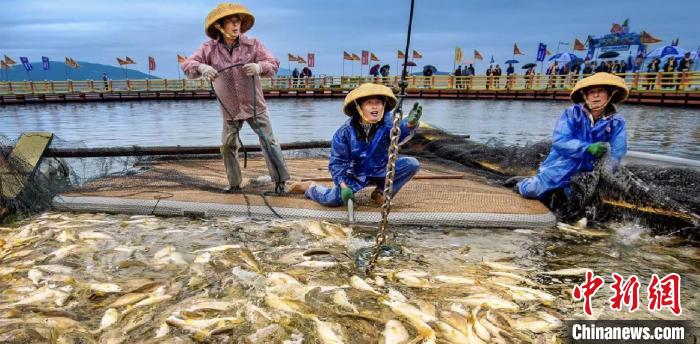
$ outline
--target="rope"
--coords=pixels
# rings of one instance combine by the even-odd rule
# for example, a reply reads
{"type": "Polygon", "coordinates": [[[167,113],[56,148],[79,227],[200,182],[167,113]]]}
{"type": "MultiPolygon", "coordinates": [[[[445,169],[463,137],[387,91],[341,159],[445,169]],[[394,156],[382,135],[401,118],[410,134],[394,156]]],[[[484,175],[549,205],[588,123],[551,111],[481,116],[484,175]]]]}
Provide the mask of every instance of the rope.
{"type": "Polygon", "coordinates": [[[386,241],[386,230],[388,223],[388,216],[391,210],[391,202],[393,195],[393,182],[395,174],[395,165],[398,154],[398,140],[400,133],[400,129],[399,124],[403,117],[402,106],[405,95],[405,90],[408,84],[406,80],[407,66],[411,35],[414,9],[414,0],[411,0],[408,28],[403,69],[399,83],[400,91],[398,95],[399,100],[396,108],[392,114],[392,128],[390,134],[390,145],[388,153],[389,157],[386,170],[386,175],[384,192],[385,198],[381,208],[381,218],[375,244],[374,251],[365,271],[366,274],[371,274],[376,264],[380,254],[381,248],[386,241]]]}

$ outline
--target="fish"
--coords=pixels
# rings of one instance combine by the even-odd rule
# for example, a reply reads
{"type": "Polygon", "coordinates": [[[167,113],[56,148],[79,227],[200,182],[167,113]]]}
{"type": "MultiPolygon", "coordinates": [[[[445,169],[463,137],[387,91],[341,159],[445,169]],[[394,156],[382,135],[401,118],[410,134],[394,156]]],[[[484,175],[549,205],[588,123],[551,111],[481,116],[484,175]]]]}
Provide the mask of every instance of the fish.
{"type": "Polygon", "coordinates": [[[532,280],[520,275],[508,272],[498,271],[490,271],[489,274],[490,275],[501,277],[509,278],[526,284],[531,286],[535,286],[538,284],[533,281],[532,280]]]}
{"type": "Polygon", "coordinates": [[[221,317],[206,319],[183,319],[179,317],[179,315],[174,314],[166,319],[166,323],[170,326],[184,329],[192,332],[196,332],[209,329],[213,327],[223,327],[229,325],[238,325],[243,323],[245,319],[238,317],[221,317]]]}
{"type": "Polygon", "coordinates": [[[36,269],[33,268],[28,271],[28,278],[32,281],[34,285],[38,285],[40,280],[44,277],[42,272],[36,269]]]}
{"type": "Polygon", "coordinates": [[[205,264],[211,262],[212,256],[210,252],[204,252],[196,256],[193,262],[199,264],[205,264]]]}
{"type": "Polygon", "coordinates": [[[233,249],[238,250],[244,247],[240,245],[233,245],[229,244],[227,245],[223,245],[206,248],[193,251],[192,253],[213,252],[222,252],[224,251],[233,249]]]}
{"type": "Polygon", "coordinates": [[[407,302],[408,300],[403,294],[396,290],[389,287],[387,295],[389,299],[389,300],[403,302],[407,302]]]}
{"type": "Polygon", "coordinates": [[[33,267],[43,272],[55,274],[71,275],[73,273],[74,269],[70,267],[62,265],[52,264],[48,264],[50,265],[37,265],[33,267]]]}
{"type": "Polygon", "coordinates": [[[264,298],[265,304],[274,309],[280,310],[286,312],[299,314],[305,317],[311,313],[307,306],[304,303],[297,300],[279,296],[271,293],[267,293],[264,298]]]}
{"type": "Polygon", "coordinates": [[[78,234],[79,238],[83,240],[114,240],[113,237],[107,234],[99,232],[91,231],[83,231],[78,234]]]}
{"type": "Polygon", "coordinates": [[[459,344],[466,343],[471,343],[470,339],[463,333],[457,330],[451,326],[441,321],[434,322],[440,331],[441,336],[445,338],[449,343],[459,344]]]}
{"type": "Polygon", "coordinates": [[[187,265],[187,263],[184,259],[181,253],[177,252],[174,246],[170,245],[167,245],[157,252],[154,256],[155,264],[158,265],[166,265],[170,264],[181,265],[187,265]]]}
{"type": "Polygon", "coordinates": [[[101,320],[99,329],[100,331],[105,329],[113,325],[118,322],[119,318],[119,313],[116,309],[112,308],[109,308],[104,314],[101,320]]]}
{"type": "Polygon", "coordinates": [[[73,241],[77,241],[78,239],[76,232],[73,230],[63,230],[56,238],[56,240],[60,242],[73,241]]]}
{"type": "Polygon", "coordinates": [[[341,243],[345,243],[350,236],[352,231],[351,228],[347,227],[341,225],[328,222],[320,221],[307,221],[306,226],[309,232],[314,235],[322,237],[330,241],[341,243]]]}
{"type": "Polygon", "coordinates": [[[435,317],[425,313],[410,304],[397,301],[385,300],[382,303],[390,308],[394,314],[406,318],[409,322],[416,330],[420,337],[424,339],[423,343],[436,343],[436,336],[435,332],[428,324],[428,322],[434,322],[438,320],[435,317]]]}
{"type": "Polygon", "coordinates": [[[174,296],[165,294],[167,295],[153,295],[138,302],[132,305],[127,307],[126,309],[122,311],[122,317],[128,314],[134,310],[138,308],[149,306],[155,304],[171,299],[174,296]]]}
{"type": "Polygon", "coordinates": [[[358,313],[358,311],[356,307],[352,304],[348,298],[348,297],[344,290],[340,289],[334,292],[333,297],[332,299],[335,304],[341,307],[354,313],[358,313]]]}
{"type": "Polygon", "coordinates": [[[610,235],[609,233],[600,231],[596,231],[588,230],[580,228],[563,223],[559,222],[556,226],[560,231],[570,234],[578,236],[595,238],[598,237],[606,237],[610,235]]]}
{"type": "Polygon", "coordinates": [[[340,344],[344,343],[340,336],[333,330],[332,326],[337,326],[337,324],[333,324],[319,320],[317,317],[312,317],[316,325],[316,330],[319,341],[323,344],[340,344]]]}
{"type": "Polygon", "coordinates": [[[258,329],[256,332],[245,337],[244,342],[253,344],[262,343],[274,343],[279,342],[278,336],[279,337],[285,334],[285,332],[280,325],[276,324],[272,324],[262,328],[258,329]]]}
{"type": "Polygon", "coordinates": [[[553,302],[557,298],[552,295],[548,293],[543,291],[530,288],[510,285],[502,283],[495,283],[498,285],[519,293],[528,293],[534,295],[544,303],[548,303],[553,302]]]}
{"type": "Polygon", "coordinates": [[[422,277],[427,277],[428,275],[425,271],[409,270],[402,270],[393,274],[393,277],[397,279],[401,283],[407,286],[412,287],[422,288],[426,287],[430,287],[430,281],[422,277]]]}
{"type": "Polygon", "coordinates": [[[256,272],[260,272],[262,271],[260,265],[258,261],[254,255],[249,249],[245,248],[241,248],[239,251],[239,255],[242,260],[254,271],[256,272]]]}
{"type": "Polygon", "coordinates": [[[214,299],[201,299],[196,301],[186,308],[186,311],[190,312],[205,311],[213,311],[224,312],[232,309],[236,307],[241,306],[242,301],[238,300],[235,302],[226,301],[222,301],[214,299]]]}
{"type": "Polygon", "coordinates": [[[438,275],[434,277],[434,279],[440,282],[448,284],[466,284],[470,285],[475,284],[475,280],[466,277],[456,276],[438,275]]]}
{"type": "Polygon", "coordinates": [[[11,308],[22,305],[29,305],[47,303],[55,303],[58,307],[63,306],[68,298],[70,297],[73,287],[68,285],[63,287],[54,289],[46,287],[41,289],[29,296],[21,300],[3,307],[6,308],[11,308]]]}
{"type": "Polygon", "coordinates": [[[338,263],[336,262],[318,261],[308,260],[310,261],[306,261],[293,265],[296,266],[314,268],[325,268],[332,267],[338,265],[338,263]]]}
{"type": "Polygon", "coordinates": [[[363,280],[359,277],[355,275],[350,278],[350,286],[351,286],[356,289],[365,291],[370,292],[377,295],[382,295],[378,292],[363,280]]]}
{"type": "Polygon", "coordinates": [[[111,283],[90,283],[88,286],[90,290],[100,293],[106,294],[111,293],[119,293],[123,290],[122,289],[121,287],[115,284],[111,283]]]}
{"type": "Polygon", "coordinates": [[[160,338],[164,337],[169,333],[170,329],[169,325],[167,323],[163,323],[158,329],[154,338],[160,338]]]}
{"type": "Polygon", "coordinates": [[[584,276],[587,272],[591,271],[591,269],[585,268],[566,268],[568,269],[563,269],[552,271],[541,272],[541,274],[545,275],[556,276],[584,276]]]}
{"type": "Polygon", "coordinates": [[[54,257],[50,259],[50,262],[55,262],[64,259],[64,258],[73,254],[80,249],[81,246],[76,244],[66,246],[58,249],[48,254],[50,255],[47,256],[52,256],[54,257]]]}
{"type": "Polygon", "coordinates": [[[406,342],[409,340],[409,336],[408,332],[401,322],[394,319],[390,319],[385,325],[383,333],[383,344],[401,344],[406,342]]]}
{"type": "Polygon", "coordinates": [[[111,308],[117,308],[130,305],[147,298],[150,295],[146,293],[129,293],[122,296],[106,307],[111,308]]]}
{"type": "Polygon", "coordinates": [[[17,269],[13,267],[0,267],[0,277],[11,274],[17,271],[17,269]]]}
{"type": "Polygon", "coordinates": [[[247,303],[245,310],[245,317],[248,324],[252,325],[253,328],[261,328],[266,326],[272,322],[272,317],[264,310],[256,306],[251,303],[247,303]]]}
{"type": "Polygon", "coordinates": [[[471,296],[458,298],[447,298],[446,301],[453,302],[461,303],[468,306],[472,307],[476,307],[484,304],[493,309],[497,309],[505,311],[517,312],[519,309],[518,305],[510,301],[506,300],[494,295],[484,294],[480,294],[471,296]]]}

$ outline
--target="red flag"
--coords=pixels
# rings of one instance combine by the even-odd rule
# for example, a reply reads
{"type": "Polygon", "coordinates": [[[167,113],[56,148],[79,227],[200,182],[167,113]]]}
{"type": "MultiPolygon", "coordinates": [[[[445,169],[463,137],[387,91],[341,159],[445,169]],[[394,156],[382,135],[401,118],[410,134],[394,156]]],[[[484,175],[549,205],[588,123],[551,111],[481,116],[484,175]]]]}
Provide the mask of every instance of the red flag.
{"type": "Polygon", "coordinates": [[[352,54],[352,60],[355,61],[360,61],[361,59],[357,54],[353,53],[352,54]]]}
{"type": "Polygon", "coordinates": [[[154,58],[150,56],[148,58],[148,67],[149,71],[155,71],[156,69],[156,62],[154,58]]]}
{"type": "Polygon", "coordinates": [[[343,59],[346,60],[352,61],[354,60],[352,55],[349,53],[345,51],[343,53],[343,59]]]}
{"type": "Polygon", "coordinates": [[[16,64],[16,62],[8,56],[6,55],[4,55],[4,61],[6,65],[10,66],[16,64]]]}
{"type": "Polygon", "coordinates": [[[521,51],[517,45],[517,43],[514,43],[514,47],[513,54],[516,55],[524,55],[521,51]]]}
{"type": "Polygon", "coordinates": [[[118,57],[117,56],[117,61],[120,66],[124,65],[128,65],[129,63],[129,62],[118,57]]]}
{"type": "Polygon", "coordinates": [[[377,62],[381,60],[373,53],[371,53],[370,56],[370,60],[373,61],[377,61],[377,62]]]}
{"type": "Polygon", "coordinates": [[[302,64],[306,64],[307,62],[300,56],[296,56],[297,60],[298,63],[302,64]]]}
{"type": "Polygon", "coordinates": [[[177,54],[177,60],[179,64],[183,64],[186,60],[187,59],[186,57],[179,54],[177,54]]]}
{"type": "Polygon", "coordinates": [[[362,55],[361,62],[362,65],[368,65],[369,59],[369,52],[365,50],[363,50],[361,54],[362,55]]]}
{"type": "Polygon", "coordinates": [[[125,60],[127,63],[128,64],[136,64],[136,62],[129,57],[127,56],[126,55],[125,60]]]}
{"type": "Polygon", "coordinates": [[[70,63],[70,67],[73,68],[78,68],[81,66],[72,58],[68,58],[70,63]]]}
{"type": "Polygon", "coordinates": [[[293,62],[298,62],[298,60],[296,56],[290,53],[288,53],[288,61],[293,62]]]}
{"type": "Polygon", "coordinates": [[[480,52],[477,51],[479,50],[474,50],[474,60],[483,60],[483,57],[480,52]]]}
{"type": "Polygon", "coordinates": [[[623,28],[620,24],[614,23],[613,24],[610,31],[612,33],[621,33],[623,32],[623,28]]]}
{"type": "Polygon", "coordinates": [[[315,54],[313,53],[308,53],[307,56],[307,65],[309,68],[313,68],[315,64],[315,54]]]}
{"type": "Polygon", "coordinates": [[[405,54],[400,50],[398,50],[397,53],[397,59],[403,59],[405,58],[405,54]]]}
{"type": "Polygon", "coordinates": [[[573,50],[578,51],[585,51],[586,49],[584,45],[581,41],[576,38],[575,39],[574,46],[573,50]]]}
{"type": "Polygon", "coordinates": [[[413,50],[412,54],[412,58],[414,59],[418,59],[422,58],[422,54],[415,50],[413,50]]]}

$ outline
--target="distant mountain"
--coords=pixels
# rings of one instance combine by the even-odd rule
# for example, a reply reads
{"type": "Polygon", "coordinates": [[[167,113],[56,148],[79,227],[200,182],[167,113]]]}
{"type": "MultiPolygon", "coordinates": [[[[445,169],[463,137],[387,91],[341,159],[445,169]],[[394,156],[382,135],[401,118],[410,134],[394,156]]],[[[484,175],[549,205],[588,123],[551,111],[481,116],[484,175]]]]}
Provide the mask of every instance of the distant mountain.
{"type": "MultiPolygon", "coordinates": [[[[33,70],[27,73],[21,63],[13,66],[8,71],[9,81],[50,80],[56,81],[69,79],[74,80],[102,80],[102,73],[106,73],[109,79],[116,80],[125,80],[127,75],[129,79],[148,79],[148,74],[131,69],[127,69],[125,74],[124,68],[115,66],[92,63],[81,61],[77,61],[80,67],[75,69],[68,68],[66,72],[66,65],[61,61],[51,61],[49,70],[43,71],[41,61],[37,62],[31,62],[33,70]]],[[[5,73],[3,69],[1,78],[4,82],[5,78],[5,73]]],[[[150,79],[159,79],[161,78],[152,74],[150,79]]]]}

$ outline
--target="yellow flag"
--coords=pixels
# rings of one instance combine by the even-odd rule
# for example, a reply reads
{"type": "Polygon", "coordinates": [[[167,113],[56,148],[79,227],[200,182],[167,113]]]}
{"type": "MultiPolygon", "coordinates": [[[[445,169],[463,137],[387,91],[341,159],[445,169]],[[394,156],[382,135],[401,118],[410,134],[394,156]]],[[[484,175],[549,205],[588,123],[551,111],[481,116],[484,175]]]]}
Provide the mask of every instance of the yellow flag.
{"type": "Polygon", "coordinates": [[[461,62],[463,58],[463,53],[461,47],[456,47],[454,56],[455,64],[461,64],[461,62]]]}

